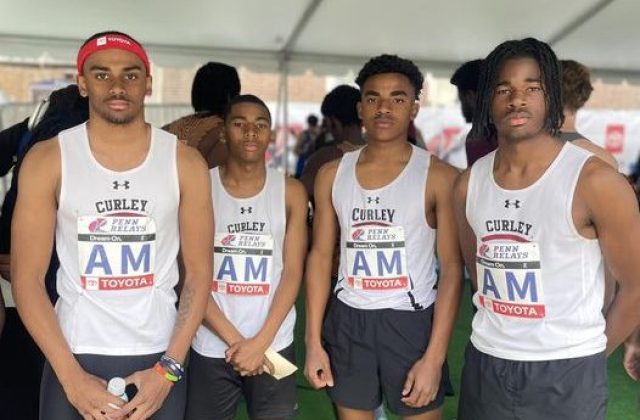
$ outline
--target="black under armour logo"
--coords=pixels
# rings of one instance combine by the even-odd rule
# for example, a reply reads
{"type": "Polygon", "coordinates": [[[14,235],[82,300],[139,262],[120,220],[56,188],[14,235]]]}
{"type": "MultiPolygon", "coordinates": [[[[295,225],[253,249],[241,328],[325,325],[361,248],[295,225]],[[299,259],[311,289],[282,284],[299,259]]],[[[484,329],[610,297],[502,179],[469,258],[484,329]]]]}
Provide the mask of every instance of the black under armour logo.
{"type": "Polygon", "coordinates": [[[518,208],[522,207],[520,205],[521,201],[519,200],[507,200],[509,199],[505,200],[505,204],[504,207],[507,208],[516,207],[514,208],[518,208]]]}
{"type": "Polygon", "coordinates": [[[370,204],[375,202],[375,204],[380,204],[380,197],[367,197],[367,203],[370,204]]]}
{"type": "Polygon", "coordinates": [[[250,215],[252,212],[252,207],[250,206],[248,207],[241,207],[240,210],[241,214],[249,213],[250,215]]]}
{"type": "Polygon", "coordinates": [[[112,185],[114,190],[117,190],[122,187],[127,190],[130,188],[130,183],[128,180],[122,181],[124,182],[113,181],[112,185]]]}

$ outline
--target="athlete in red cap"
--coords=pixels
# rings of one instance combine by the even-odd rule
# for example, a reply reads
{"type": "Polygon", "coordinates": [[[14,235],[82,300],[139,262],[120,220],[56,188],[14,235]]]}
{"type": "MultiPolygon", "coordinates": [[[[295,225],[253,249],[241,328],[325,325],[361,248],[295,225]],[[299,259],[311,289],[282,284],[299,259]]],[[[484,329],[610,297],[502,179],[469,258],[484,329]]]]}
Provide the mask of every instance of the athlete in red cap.
{"type": "Polygon", "coordinates": [[[13,219],[12,277],[16,304],[25,325],[47,358],[41,386],[40,419],[86,419],[115,419],[130,415],[129,420],[183,418],[186,393],[182,364],[192,338],[204,314],[212,271],[213,218],[207,165],[196,151],[176,141],[175,137],[144,122],[144,97],[152,91],[149,61],[143,47],[129,36],[115,31],[93,35],[78,52],[78,83],[81,95],[89,97],[90,121],[60,133],[57,137],[37,144],[25,158],[19,180],[20,189],[13,219]],[[44,278],[54,240],[60,263],[56,282],[60,297],[53,309],[45,292],[44,278]],[[129,403],[107,392],[106,381],[113,377],[123,377],[138,390],[129,403]],[[177,312],[174,288],[178,282],[177,249],[181,250],[185,270],[184,283],[177,312]]]}

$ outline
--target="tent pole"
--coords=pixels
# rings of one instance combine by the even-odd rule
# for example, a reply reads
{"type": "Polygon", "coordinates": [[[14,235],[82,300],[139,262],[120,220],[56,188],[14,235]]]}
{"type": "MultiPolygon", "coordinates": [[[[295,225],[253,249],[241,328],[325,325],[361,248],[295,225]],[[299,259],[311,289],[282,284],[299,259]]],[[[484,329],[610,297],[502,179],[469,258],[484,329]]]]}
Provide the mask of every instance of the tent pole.
{"type": "Polygon", "coordinates": [[[283,112],[282,124],[284,129],[284,137],[285,141],[283,153],[285,173],[289,174],[289,157],[290,153],[289,140],[289,97],[288,86],[289,64],[291,53],[295,44],[322,1],[323,0],[311,0],[307,5],[299,20],[280,51],[280,60],[279,64],[280,76],[280,80],[279,103],[283,102],[279,107],[283,112]]]}
{"type": "Polygon", "coordinates": [[[601,12],[605,8],[611,4],[615,0],[601,0],[579,15],[553,35],[547,41],[549,45],[553,46],[564,39],[569,35],[601,12]]]}
{"type": "Polygon", "coordinates": [[[285,129],[285,173],[288,174],[289,172],[289,156],[291,152],[289,145],[289,101],[288,94],[289,96],[288,87],[288,58],[285,58],[283,65],[283,110],[284,114],[283,118],[283,122],[285,129]]]}
{"type": "Polygon", "coordinates": [[[290,52],[293,48],[299,37],[314,14],[320,4],[323,0],[311,0],[305,9],[299,20],[288,38],[283,46],[282,51],[286,53],[290,52]]]}
{"type": "Polygon", "coordinates": [[[289,174],[289,158],[291,150],[289,144],[289,119],[288,76],[288,55],[285,53],[281,54],[279,67],[280,73],[280,79],[278,97],[278,119],[281,123],[281,128],[283,131],[284,142],[283,153],[283,163],[285,174],[289,174]]]}

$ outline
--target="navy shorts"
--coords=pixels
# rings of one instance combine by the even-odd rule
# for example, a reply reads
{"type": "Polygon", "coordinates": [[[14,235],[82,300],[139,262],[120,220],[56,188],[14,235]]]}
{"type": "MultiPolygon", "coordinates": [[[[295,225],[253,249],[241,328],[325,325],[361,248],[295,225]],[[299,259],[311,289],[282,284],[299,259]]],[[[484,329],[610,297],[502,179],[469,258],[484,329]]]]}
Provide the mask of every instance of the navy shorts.
{"type": "MultiPolygon", "coordinates": [[[[294,417],[296,402],[296,385],[295,374],[278,380],[265,373],[260,375],[243,377],[223,358],[211,358],[201,355],[192,349],[190,353],[189,367],[189,381],[186,420],[230,420],[235,418],[237,407],[242,397],[246,400],[248,413],[252,419],[285,419],[294,417]]],[[[278,353],[295,365],[295,353],[293,344],[278,353]]]]}
{"type": "Polygon", "coordinates": [[[460,420],[604,420],[607,402],[607,369],[605,353],[584,357],[546,361],[516,361],[497,358],[480,352],[470,342],[466,348],[458,416],[460,420]]]}
{"type": "MultiPolygon", "coordinates": [[[[113,377],[125,377],[137,371],[149,369],[160,359],[162,353],[148,355],[134,356],[111,356],[84,354],[74,355],[85,371],[108,381],[113,377]]],[[[67,400],[65,392],[48,362],[44,368],[41,385],[40,396],[40,420],[81,420],[82,416],[78,412],[67,400]]],[[[157,420],[170,420],[181,419],[184,415],[186,400],[186,380],[184,379],[173,386],[162,406],[150,419],[157,420]]]]}
{"type": "Polygon", "coordinates": [[[439,408],[444,404],[445,384],[448,380],[448,367],[446,361],[443,365],[439,391],[434,401],[424,407],[418,408],[409,407],[401,401],[403,388],[408,372],[424,354],[429,343],[433,314],[433,305],[422,311],[402,311],[389,309],[373,310],[362,310],[353,308],[345,304],[338,299],[334,299],[327,314],[323,328],[323,339],[326,351],[329,355],[334,382],[334,386],[327,389],[329,396],[337,405],[347,408],[370,411],[378,407],[384,398],[390,411],[397,415],[406,416],[416,415],[439,408]]]}

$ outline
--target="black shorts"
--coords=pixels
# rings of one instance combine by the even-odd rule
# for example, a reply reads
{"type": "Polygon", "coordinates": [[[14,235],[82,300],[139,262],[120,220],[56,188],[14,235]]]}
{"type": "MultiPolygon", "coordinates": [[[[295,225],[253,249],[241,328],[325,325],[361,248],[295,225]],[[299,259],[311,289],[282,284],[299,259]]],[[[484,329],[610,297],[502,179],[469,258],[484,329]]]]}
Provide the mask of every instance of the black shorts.
{"type": "MultiPolygon", "coordinates": [[[[245,398],[249,415],[253,419],[290,418],[294,416],[296,401],[296,385],[295,374],[278,380],[265,373],[260,375],[243,377],[228,363],[222,358],[211,358],[203,356],[192,349],[190,354],[189,367],[189,381],[186,420],[225,420],[234,418],[241,398],[245,398]]],[[[283,357],[295,364],[295,357],[293,344],[279,352],[283,357]]]]}
{"type": "Polygon", "coordinates": [[[449,380],[447,362],[443,365],[439,391],[434,401],[422,408],[411,408],[401,401],[403,388],[408,372],[425,353],[430,339],[433,313],[433,305],[422,311],[401,311],[388,309],[376,310],[363,310],[352,308],[335,298],[328,312],[323,326],[323,338],[326,351],[329,355],[334,382],[334,386],[327,389],[329,396],[337,405],[347,408],[370,411],[378,407],[382,402],[383,396],[390,411],[397,415],[408,416],[420,414],[441,407],[444,401],[445,382],[449,380]]]}
{"type": "Polygon", "coordinates": [[[4,328],[0,334],[0,360],[4,360],[0,382],[0,404],[1,410],[0,419],[38,420],[39,393],[42,376],[42,372],[45,360],[43,355],[24,326],[15,308],[9,306],[6,310],[6,316],[4,328]]]}
{"type": "Polygon", "coordinates": [[[497,358],[480,352],[470,342],[466,348],[458,416],[460,420],[604,420],[607,402],[607,369],[605,353],[585,357],[547,361],[516,361],[497,358]]]}
{"type": "MultiPolygon", "coordinates": [[[[85,371],[108,381],[112,377],[125,377],[137,371],[151,368],[160,358],[162,353],[148,355],[134,356],[111,356],[84,354],[74,355],[85,371]]],[[[78,412],[68,401],[63,389],[51,367],[47,361],[43,371],[40,395],[40,420],[81,420],[82,418],[78,412]]],[[[186,378],[174,385],[161,407],[151,418],[155,420],[170,420],[181,419],[184,415],[186,400],[186,378]]]]}

